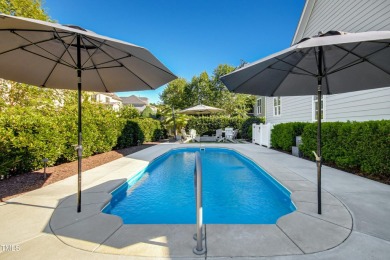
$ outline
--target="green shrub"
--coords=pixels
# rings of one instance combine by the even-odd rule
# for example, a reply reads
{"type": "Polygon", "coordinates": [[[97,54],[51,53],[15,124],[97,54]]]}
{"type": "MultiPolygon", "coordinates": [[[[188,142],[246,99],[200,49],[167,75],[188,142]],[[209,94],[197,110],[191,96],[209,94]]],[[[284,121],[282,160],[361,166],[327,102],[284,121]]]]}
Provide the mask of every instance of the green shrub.
{"type": "Polygon", "coordinates": [[[160,121],[150,118],[139,118],[137,119],[133,119],[134,122],[138,123],[139,126],[144,136],[144,140],[141,141],[141,145],[145,140],[147,142],[152,141],[156,141],[160,139],[160,130],[162,130],[162,127],[160,121]]]}
{"type": "Polygon", "coordinates": [[[252,132],[253,128],[252,126],[253,124],[257,124],[264,123],[264,118],[254,117],[249,117],[244,121],[240,130],[241,134],[241,138],[248,140],[252,140],[252,132]]]}
{"type": "MultiPolygon", "coordinates": [[[[74,147],[78,142],[77,111],[77,106],[74,101],[61,107],[45,108],[43,109],[26,106],[10,106],[5,108],[0,115],[0,175],[22,173],[41,168],[43,165],[42,159],[47,157],[49,166],[62,162],[72,161],[77,159],[77,155],[74,147]]],[[[116,144],[119,135],[123,127],[123,119],[117,117],[117,114],[110,108],[100,104],[93,104],[86,101],[83,104],[82,122],[83,156],[84,157],[99,153],[110,151],[116,144]]]]}
{"type": "MultiPolygon", "coordinates": [[[[384,120],[380,121],[354,122],[326,122],[322,124],[322,153],[323,161],[331,163],[345,170],[357,169],[363,172],[373,175],[380,175],[390,177],[390,120],[384,120]]],[[[302,144],[299,148],[305,156],[314,160],[314,156],[311,151],[317,151],[317,123],[312,123],[305,126],[302,136],[302,144]]]]}
{"type": "Polygon", "coordinates": [[[156,112],[154,112],[150,106],[146,106],[144,110],[142,111],[141,116],[141,117],[146,118],[152,118],[156,116],[156,112]]]}
{"type": "Polygon", "coordinates": [[[164,133],[163,129],[162,129],[160,121],[150,118],[137,118],[131,119],[125,121],[120,135],[118,138],[116,147],[114,148],[119,149],[124,148],[141,144],[145,141],[156,141],[163,137],[164,133]]]}
{"type": "MultiPolygon", "coordinates": [[[[117,117],[117,114],[110,108],[101,104],[95,104],[87,102],[83,102],[82,111],[82,135],[83,157],[87,157],[92,155],[109,151],[116,145],[118,138],[121,133],[124,124],[122,119],[117,117]]],[[[77,105],[73,104],[66,105],[57,117],[61,126],[61,136],[66,140],[64,149],[61,157],[60,162],[73,161],[77,159],[77,155],[75,151],[74,147],[78,142],[78,126],[77,105]]]]}
{"type": "Polygon", "coordinates": [[[42,167],[43,164],[42,159],[47,157],[49,160],[48,165],[53,165],[61,155],[64,148],[65,140],[61,137],[60,126],[57,118],[49,116],[45,117],[37,110],[26,107],[15,106],[8,109],[0,117],[0,166],[2,175],[9,173],[13,174],[27,172],[42,167]]]}
{"type": "Polygon", "coordinates": [[[142,144],[144,140],[144,136],[142,131],[138,123],[131,120],[127,120],[124,124],[121,134],[118,138],[117,142],[116,149],[120,149],[138,145],[138,139],[140,144],[142,144]]]}
{"type": "Polygon", "coordinates": [[[275,125],[271,133],[271,143],[272,147],[286,151],[291,152],[292,150],[292,146],[296,146],[296,136],[301,136],[304,128],[308,123],[296,122],[293,122],[289,123],[284,123],[275,125]]]}
{"type": "MultiPolygon", "coordinates": [[[[241,129],[245,119],[241,117],[214,116],[208,117],[191,117],[187,124],[187,130],[192,129],[196,130],[197,134],[202,135],[213,135],[217,129],[223,129],[227,127],[231,127],[235,129],[241,129]]],[[[241,134],[239,131],[239,135],[241,134]]]]}

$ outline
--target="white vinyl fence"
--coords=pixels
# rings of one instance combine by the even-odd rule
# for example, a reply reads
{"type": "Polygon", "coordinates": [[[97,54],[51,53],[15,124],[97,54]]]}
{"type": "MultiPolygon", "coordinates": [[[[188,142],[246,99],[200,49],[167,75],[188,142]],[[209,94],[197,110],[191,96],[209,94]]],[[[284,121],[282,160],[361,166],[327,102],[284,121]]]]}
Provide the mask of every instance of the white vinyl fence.
{"type": "Polygon", "coordinates": [[[251,126],[253,127],[252,132],[252,143],[258,144],[266,147],[269,148],[271,147],[271,133],[273,126],[271,123],[266,123],[268,124],[262,124],[258,125],[254,124],[251,126]]]}

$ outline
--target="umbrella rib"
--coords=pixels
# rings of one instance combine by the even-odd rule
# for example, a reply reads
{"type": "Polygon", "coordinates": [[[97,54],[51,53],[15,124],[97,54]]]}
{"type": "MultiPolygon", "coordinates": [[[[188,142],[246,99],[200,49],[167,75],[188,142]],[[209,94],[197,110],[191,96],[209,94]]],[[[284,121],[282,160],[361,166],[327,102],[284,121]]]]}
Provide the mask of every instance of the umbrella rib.
{"type": "Polygon", "coordinates": [[[99,63],[97,66],[90,66],[86,68],[81,69],[85,71],[97,69],[103,69],[116,68],[120,68],[125,66],[121,65],[110,66],[102,67],[98,67],[99,63]]]}
{"type": "Polygon", "coordinates": [[[303,71],[308,73],[308,75],[315,76],[316,76],[316,75],[304,69],[292,64],[281,59],[275,57],[275,59],[279,61],[287,64],[291,66],[293,67],[291,68],[296,68],[303,71]]]}
{"type": "MultiPolygon", "coordinates": [[[[115,59],[116,60],[110,60],[105,62],[99,63],[93,66],[89,66],[84,68],[86,70],[99,68],[97,67],[104,64],[106,64],[116,61],[120,64],[118,61],[119,60],[124,59],[132,56],[128,56],[127,54],[127,56],[115,59]]],[[[111,66],[114,67],[122,67],[121,65],[119,66],[111,66]]],[[[104,67],[107,68],[111,68],[109,67],[104,67]]]]}
{"type": "MultiPolygon", "coordinates": [[[[88,51],[86,47],[85,49],[85,45],[83,37],[81,39],[82,43],[83,41],[84,47],[84,48],[89,57],[87,60],[82,66],[89,60],[91,61],[94,66],[95,66],[95,64],[92,58],[92,57],[96,52],[98,49],[98,48],[94,50],[94,51],[91,55],[88,51]]],[[[109,92],[106,85],[103,80],[100,74],[98,68],[96,71],[98,75],[101,82],[102,82],[103,86],[104,87],[106,92],[109,92]]],[[[101,42],[103,43],[98,47],[100,48],[103,44],[105,42],[101,42]]]]}
{"type": "Polygon", "coordinates": [[[270,67],[269,69],[282,71],[289,72],[291,74],[293,74],[305,76],[314,76],[311,74],[302,73],[294,72],[290,72],[289,70],[285,70],[281,69],[273,68],[270,67]]]}
{"type": "Polygon", "coordinates": [[[107,46],[120,51],[125,53],[142,61],[162,71],[166,73],[171,75],[172,76],[177,77],[169,71],[167,71],[158,66],[155,65],[141,58],[134,55],[123,50],[109,44],[106,44],[107,46]]]}
{"type": "MultiPolygon", "coordinates": [[[[85,39],[89,41],[90,43],[94,45],[98,48],[105,54],[114,61],[118,62],[121,66],[122,67],[126,68],[125,69],[136,77],[145,84],[151,89],[153,90],[154,88],[151,86],[145,81],[136,74],[113,57],[104,50],[96,45],[96,44],[90,41],[89,37],[85,37],[85,39]]],[[[108,46],[110,45],[105,44],[108,46]]]]}
{"type": "Polygon", "coordinates": [[[336,73],[343,70],[354,66],[364,62],[364,60],[363,59],[359,59],[359,60],[354,61],[337,69],[327,73],[329,75],[336,73]]]}
{"type": "Polygon", "coordinates": [[[41,85],[44,86],[45,86],[48,80],[51,76],[53,72],[59,63],[62,59],[63,55],[67,52],[67,50],[70,46],[69,44],[68,47],[67,47],[59,58],[57,62],[54,65],[52,69],[46,78],[43,84],[41,85]]]}
{"type": "Polygon", "coordinates": [[[71,64],[64,63],[62,62],[58,62],[54,59],[47,57],[37,53],[27,50],[23,48],[21,48],[21,50],[28,52],[32,54],[46,59],[52,61],[56,63],[59,63],[67,67],[74,68],[71,64]]]}
{"type": "MultiPolygon", "coordinates": [[[[346,52],[339,60],[328,69],[328,71],[330,71],[338,64],[347,56],[348,56],[349,52],[346,52]]],[[[356,49],[360,44],[357,44],[352,50],[356,49]]],[[[336,45],[335,45],[336,47],[338,46],[336,45]]]]}
{"type": "Polygon", "coordinates": [[[5,53],[11,52],[17,50],[21,48],[25,48],[33,45],[42,43],[54,40],[56,38],[51,38],[49,39],[48,39],[40,41],[33,43],[28,44],[23,46],[21,46],[8,50],[5,51],[0,53],[0,55],[7,54],[5,53]]]}
{"type": "Polygon", "coordinates": [[[72,36],[74,36],[70,44],[69,43],[67,48],[67,46],[60,35],[59,35],[58,31],[54,28],[53,27],[54,31],[54,34],[57,35],[58,38],[57,38],[63,45],[66,50],[67,54],[68,53],[74,64],[74,68],[77,69],[76,61],[74,60],[72,55],[70,54],[69,50],[69,46],[73,46],[72,45],[71,43],[76,39],[77,35],[78,34],[71,34],[65,37],[72,36]]]}
{"type": "MultiPolygon", "coordinates": [[[[27,47],[32,46],[32,45],[35,46],[40,49],[56,58],[58,58],[58,56],[57,56],[33,42],[19,34],[15,32],[12,32],[16,35],[21,38],[30,43],[27,47]]],[[[36,53],[32,51],[27,50],[24,46],[18,48],[25,51],[26,51],[33,54],[50,60],[54,61],[56,61],[52,59],[41,54],[36,53]]],[[[66,61],[62,61],[65,63],[60,63],[71,68],[72,64],[68,63],[66,61]]],[[[43,43],[41,42],[40,42],[38,43],[43,43]]]]}
{"type": "Polygon", "coordinates": [[[333,71],[330,73],[329,74],[345,69],[363,62],[366,62],[381,70],[387,74],[390,75],[390,72],[373,63],[366,58],[385,49],[389,47],[388,46],[384,47],[369,54],[365,56],[363,56],[359,55],[352,51],[350,51],[346,49],[341,46],[337,45],[335,45],[336,47],[345,51],[359,58],[359,60],[355,61],[352,63],[348,64],[345,66],[335,71],[333,71]]]}
{"type": "Polygon", "coordinates": [[[84,44],[84,48],[86,52],[87,52],[89,57],[82,65],[83,68],[85,64],[90,60],[91,60],[91,61],[94,65],[94,67],[96,67],[93,61],[92,60],[92,56],[95,55],[95,54],[99,49],[105,42],[105,40],[101,42],[99,43],[101,43],[99,47],[97,48],[95,48],[94,52],[91,54],[90,55],[88,51],[86,47],[85,49],[85,45],[84,40],[85,36],[84,35],[81,39],[84,44]]]}
{"type": "MultiPolygon", "coordinates": [[[[301,60],[302,62],[302,60],[307,54],[310,50],[309,48],[301,57],[301,58],[297,63],[298,65],[301,60]]],[[[270,96],[274,96],[275,93],[277,89],[275,89],[271,94],[270,96]]],[[[284,77],[281,82],[285,80],[285,79],[288,75],[290,73],[287,73],[284,77]]],[[[290,72],[291,74],[291,70],[296,66],[292,66],[294,67],[291,67],[290,72]]],[[[287,57],[293,54],[291,52],[291,54],[287,56],[287,57]]],[[[313,73],[312,76],[315,76],[313,73]]]]}

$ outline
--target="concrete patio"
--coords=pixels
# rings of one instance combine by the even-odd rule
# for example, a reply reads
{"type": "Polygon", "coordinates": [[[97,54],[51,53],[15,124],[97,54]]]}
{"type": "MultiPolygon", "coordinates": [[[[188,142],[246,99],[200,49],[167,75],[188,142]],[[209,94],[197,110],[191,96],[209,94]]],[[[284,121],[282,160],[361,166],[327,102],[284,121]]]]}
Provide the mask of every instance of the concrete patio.
{"type": "Polygon", "coordinates": [[[249,258],[296,259],[387,259],[390,254],[390,186],[366,179],[324,166],[323,171],[323,215],[317,215],[316,170],[315,163],[252,144],[161,144],[101,166],[83,173],[82,213],[76,213],[76,176],[61,181],[0,204],[0,221],[2,226],[0,236],[0,259],[72,259],[76,258],[111,259],[120,259],[124,258],[139,259],[173,258],[180,259],[226,259],[234,257],[249,258]],[[207,254],[199,257],[191,252],[196,243],[191,237],[195,232],[195,225],[123,225],[122,220],[118,217],[101,213],[101,209],[111,200],[110,192],[144,168],[153,159],[171,149],[201,145],[205,147],[226,147],[235,150],[253,160],[292,192],[291,197],[297,207],[296,211],[279,219],[276,225],[205,225],[206,236],[205,243],[207,254]]]}

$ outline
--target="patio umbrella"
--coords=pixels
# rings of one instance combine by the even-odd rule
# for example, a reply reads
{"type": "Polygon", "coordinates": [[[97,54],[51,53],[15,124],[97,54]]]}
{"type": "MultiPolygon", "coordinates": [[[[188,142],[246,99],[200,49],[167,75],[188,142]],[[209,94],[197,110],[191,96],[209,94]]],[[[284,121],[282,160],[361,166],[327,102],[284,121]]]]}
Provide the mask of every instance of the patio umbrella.
{"type": "Polygon", "coordinates": [[[318,103],[317,153],[313,152],[316,156],[318,188],[318,214],[321,214],[321,167],[322,163],[321,152],[321,102],[322,94],[335,94],[390,86],[390,31],[377,31],[358,33],[347,33],[335,31],[325,33],[320,33],[316,36],[304,39],[291,47],[250,64],[222,77],[222,81],[231,91],[235,92],[267,96],[286,96],[317,95],[318,103]]]}
{"type": "Polygon", "coordinates": [[[47,88],[69,89],[78,90],[78,145],[76,149],[78,156],[78,194],[77,211],[81,212],[81,169],[82,153],[81,90],[104,92],[116,92],[134,90],[154,89],[176,78],[176,76],[171,72],[146,49],[132,44],[103,36],[76,26],[67,26],[31,19],[0,14],[0,78],[47,88]]]}
{"type": "Polygon", "coordinates": [[[177,113],[193,115],[199,115],[210,114],[219,113],[225,111],[224,109],[217,108],[200,104],[189,108],[187,108],[178,112],[177,113]]]}

